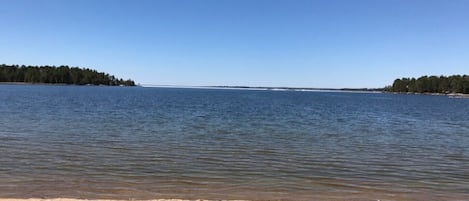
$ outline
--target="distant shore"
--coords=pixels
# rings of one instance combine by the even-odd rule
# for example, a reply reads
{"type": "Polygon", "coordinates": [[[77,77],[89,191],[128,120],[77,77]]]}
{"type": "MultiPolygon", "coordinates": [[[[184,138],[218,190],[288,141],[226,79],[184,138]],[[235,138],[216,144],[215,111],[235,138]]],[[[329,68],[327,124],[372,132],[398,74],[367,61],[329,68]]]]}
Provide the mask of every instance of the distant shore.
{"type": "MultiPolygon", "coordinates": [[[[21,82],[0,82],[0,85],[37,85],[54,86],[105,86],[116,87],[114,86],[121,87],[125,86],[128,87],[134,87],[134,86],[118,85],[105,85],[99,84],[101,85],[87,84],[82,85],[76,84],[58,83],[39,83],[21,82]]],[[[140,86],[138,85],[134,85],[136,86],[140,86]]]]}
{"type": "Polygon", "coordinates": [[[386,92],[384,93],[400,94],[417,95],[421,95],[438,96],[446,96],[450,98],[469,98],[469,94],[457,93],[423,93],[405,92],[386,92]]]}
{"type": "Polygon", "coordinates": [[[367,92],[381,92],[384,90],[381,88],[324,88],[304,87],[269,87],[257,86],[253,87],[249,86],[208,86],[206,87],[224,88],[245,89],[254,89],[275,90],[281,90],[302,91],[348,91],[367,92]]]}
{"type": "Polygon", "coordinates": [[[373,93],[379,93],[384,92],[380,89],[370,88],[316,88],[294,87],[277,87],[249,86],[195,86],[173,85],[159,85],[145,84],[140,85],[143,87],[167,88],[182,88],[205,89],[226,89],[249,90],[258,90],[281,91],[312,91],[335,92],[352,92],[373,93]]]}
{"type": "Polygon", "coordinates": [[[451,98],[469,98],[469,94],[462,94],[459,93],[455,94],[446,94],[446,96],[449,96],[451,98]]]}
{"type": "MultiPolygon", "coordinates": [[[[385,91],[379,88],[314,88],[280,87],[261,87],[239,86],[189,86],[167,85],[151,85],[148,84],[144,85],[134,85],[140,87],[145,87],[168,88],[182,88],[205,89],[227,89],[250,90],[257,90],[280,91],[301,91],[324,92],[345,92],[368,93],[385,93],[396,94],[419,95],[442,96],[446,96],[450,98],[469,98],[469,94],[457,93],[427,93],[405,92],[393,92],[385,91]]],[[[110,85],[95,85],[91,84],[81,85],[61,83],[40,83],[18,82],[0,82],[0,85],[34,85],[57,86],[112,86],[110,85]]],[[[126,85],[114,85],[121,87],[126,85]]]]}
{"type": "Polygon", "coordinates": [[[112,75],[92,69],[88,68],[70,67],[66,65],[56,66],[51,66],[47,65],[43,66],[17,65],[0,64],[0,82],[14,82],[58,84],[64,84],[85,85],[89,84],[94,85],[103,85],[118,86],[122,85],[129,86],[135,86],[135,81],[128,79],[126,80],[120,79],[112,75]]]}

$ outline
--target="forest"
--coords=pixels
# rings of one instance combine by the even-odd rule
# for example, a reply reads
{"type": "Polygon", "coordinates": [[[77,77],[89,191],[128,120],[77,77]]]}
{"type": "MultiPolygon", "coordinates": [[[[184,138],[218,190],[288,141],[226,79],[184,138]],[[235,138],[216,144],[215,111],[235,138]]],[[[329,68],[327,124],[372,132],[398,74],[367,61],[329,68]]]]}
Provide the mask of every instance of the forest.
{"type": "Polygon", "coordinates": [[[397,79],[393,82],[392,86],[389,86],[384,89],[385,91],[394,92],[419,93],[441,93],[445,94],[454,93],[458,93],[469,94],[469,75],[454,75],[450,76],[422,76],[418,78],[405,78],[397,79]]]}
{"type": "Polygon", "coordinates": [[[20,82],[37,84],[35,83],[58,84],[83,85],[97,85],[120,86],[135,86],[134,80],[125,80],[117,78],[112,75],[87,68],[72,67],[66,66],[38,66],[12,65],[0,64],[0,82],[20,82]]]}

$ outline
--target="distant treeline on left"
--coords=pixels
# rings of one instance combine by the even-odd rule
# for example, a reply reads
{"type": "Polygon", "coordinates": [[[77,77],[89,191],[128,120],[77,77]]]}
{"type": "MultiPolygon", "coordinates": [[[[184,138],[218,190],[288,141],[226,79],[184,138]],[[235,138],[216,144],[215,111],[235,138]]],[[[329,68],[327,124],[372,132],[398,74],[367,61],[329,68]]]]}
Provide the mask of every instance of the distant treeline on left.
{"type": "Polygon", "coordinates": [[[135,86],[134,81],[120,79],[106,73],[96,71],[92,69],[66,66],[38,66],[12,65],[0,64],[0,82],[13,82],[36,83],[59,84],[84,85],[102,85],[117,86],[121,85],[128,86],[135,86]]]}

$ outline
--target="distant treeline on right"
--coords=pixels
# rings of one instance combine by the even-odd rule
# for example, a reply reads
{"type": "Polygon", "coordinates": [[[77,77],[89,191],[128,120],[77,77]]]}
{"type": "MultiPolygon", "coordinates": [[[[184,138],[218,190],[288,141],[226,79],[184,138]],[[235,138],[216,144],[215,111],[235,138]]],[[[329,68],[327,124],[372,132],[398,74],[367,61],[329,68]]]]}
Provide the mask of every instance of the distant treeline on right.
{"type": "Polygon", "coordinates": [[[443,93],[447,94],[452,93],[460,93],[469,94],[469,75],[454,75],[450,76],[424,76],[417,78],[406,78],[396,79],[392,85],[385,88],[384,91],[395,92],[418,93],[443,93]]]}

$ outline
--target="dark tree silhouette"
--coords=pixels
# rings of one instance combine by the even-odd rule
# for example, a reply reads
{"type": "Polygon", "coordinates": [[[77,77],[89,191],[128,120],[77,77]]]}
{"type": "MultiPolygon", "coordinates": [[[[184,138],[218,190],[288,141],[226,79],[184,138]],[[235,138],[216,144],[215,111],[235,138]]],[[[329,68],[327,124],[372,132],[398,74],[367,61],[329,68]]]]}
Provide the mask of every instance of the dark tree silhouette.
{"type": "Polygon", "coordinates": [[[396,79],[392,86],[385,87],[385,91],[395,92],[414,93],[446,93],[444,94],[453,93],[460,93],[469,94],[469,75],[453,75],[448,77],[444,76],[422,76],[417,79],[413,78],[406,78],[396,79]]]}
{"type": "Polygon", "coordinates": [[[118,85],[131,86],[136,86],[133,80],[122,80],[108,74],[87,68],[83,68],[64,66],[28,66],[10,65],[2,64],[0,67],[0,82],[14,82],[37,83],[63,84],[84,85],[107,85],[114,86],[118,85]]]}

